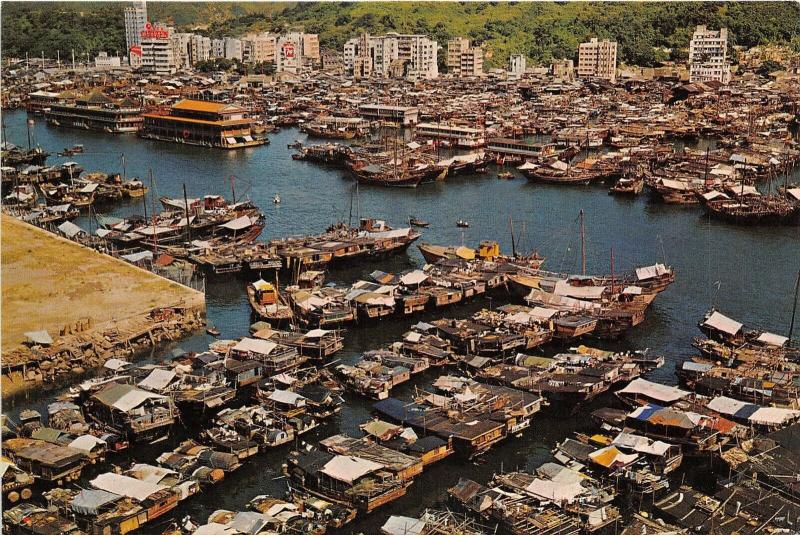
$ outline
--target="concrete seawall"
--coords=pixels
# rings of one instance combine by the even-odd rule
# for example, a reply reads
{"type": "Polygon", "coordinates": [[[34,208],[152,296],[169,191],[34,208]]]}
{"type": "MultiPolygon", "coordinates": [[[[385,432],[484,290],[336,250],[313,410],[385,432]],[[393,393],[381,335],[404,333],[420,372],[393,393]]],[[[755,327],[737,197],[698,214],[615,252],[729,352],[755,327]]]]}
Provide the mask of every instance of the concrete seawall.
{"type": "Polygon", "coordinates": [[[142,348],[166,339],[173,340],[204,325],[205,299],[204,294],[107,255],[103,254],[7,216],[2,215],[2,376],[3,396],[64,374],[79,372],[100,365],[109,357],[125,357],[142,348]],[[26,332],[46,330],[54,340],[52,345],[33,348],[24,345],[26,332]]]}

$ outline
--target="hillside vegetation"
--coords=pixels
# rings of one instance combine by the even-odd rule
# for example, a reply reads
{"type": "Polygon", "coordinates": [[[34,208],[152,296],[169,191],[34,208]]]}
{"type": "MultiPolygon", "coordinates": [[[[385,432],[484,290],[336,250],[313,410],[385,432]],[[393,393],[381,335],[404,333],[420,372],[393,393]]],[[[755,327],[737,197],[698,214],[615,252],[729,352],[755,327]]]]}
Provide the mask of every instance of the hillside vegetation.
{"type": "MultiPolygon", "coordinates": [[[[696,24],[705,24],[713,28],[729,27],[732,45],[752,46],[769,43],[789,44],[800,51],[800,4],[793,2],[654,2],[638,3],[616,2],[597,3],[571,2],[537,3],[501,2],[373,2],[196,3],[165,2],[148,4],[150,19],[169,22],[184,30],[193,30],[213,37],[241,35],[249,31],[300,29],[320,35],[322,46],[339,50],[347,39],[364,31],[375,34],[390,31],[431,34],[443,47],[450,36],[466,36],[486,47],[488,65],[502,66],[510,53],[523,53],[536,62],[547,62],[552,58],[575,58],[578,43],[592,36],[615,39],[618,43],[620,62],[649,66],[666,59],[685,60],[689,39],[696,24]]],[[[22,57],[27,50],[34,57],[42,52],[53,58],[59,48],[63,58],[73,47],[78,54],[124,50],[124,3],[5,2],[2,11],[2,42],[4,55],[22,57]]]]}

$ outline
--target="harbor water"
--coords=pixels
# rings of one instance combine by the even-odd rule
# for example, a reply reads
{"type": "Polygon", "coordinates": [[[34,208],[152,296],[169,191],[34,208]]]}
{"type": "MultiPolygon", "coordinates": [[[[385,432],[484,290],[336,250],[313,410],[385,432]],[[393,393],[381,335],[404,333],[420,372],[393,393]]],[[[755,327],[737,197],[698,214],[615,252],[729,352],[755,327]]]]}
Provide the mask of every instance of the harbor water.
{"type": "MultiPolygon", "coordinates": [[[[621,341],[596,345],[611,349],[646,349],[666,357],[666,366],[651,373],[649,379],[675,384],[674,365],[693,355],[691,339],[699,334],[696,324],[712,305],[736,320],[785,335],[789,327],[795,279],[800,268],[800,230],[796,227],[739,227],[708,219],[700,207],[671,206],[653,202],[646,193],[634,199],[609,196],[606,186],[564,187],[528,183],[517,171],[517,180],[498,180],[494,166],[488,173],[448,178],[445,182],[423,185],[415,189],[358,188],[344,172],[293,160],[287,145],[296,139],[314,144],[293,127],[269,135],[270,145],[233,152],[145,140],[133,136],[54,128],[37,117],[31,131],[34,142],[53,154],[47,164],[75,160],[87,171],[122,172],[123,153],[127,177],[139,176],[148,185],[151,170],[155,181],[146,199],[110,207],[100,213],[122,217],[151,211],[159,196],[182,197],[184,183],[190,198],[210,194],[251,198],[266,214],[267,222],[261,239],[321,232],[331,223],[361,216],[383,219],[395,226],[406,225],[410,215],[431,222],[420,241],[474,246],[482,239],[496,239],[506,253],[511,251],[510,219],[518,238],[518,251],[538,250],[546,259],[545,269],[577,273],[582,269],[578,213],[584,211],[587,274],[611,272],[619,273],[661,261],[676,268],[676,282],[649,307],[646,320],[621,341]],[[83,143],[86,152],[67,158],[56,157],[55,152],[83,143]],[[468,220],[469,229],[456,228],[458,219],[468,220]],[[271,201],[278,193],[281,204],[271,201]]],[[[532,468],[546,461],[555,442],[591,425],[586,411],[569,416],[535,418],[532,430],[503,443],[475,462],[449,459],[431,467],[410,487],[409,494],[343,531],[374,533],[390,514],[414,515],[444,499],[446,489],[463,476],[484,482],[499,469],[532,468]]],[[[282,494],[287,484],[279,472],[289,446],[250,459],[249,465],[206,494],[183,503],[172,517],[188,515],[203,523],[215,509],[241,510],[256,494],[282,494]]],[[[243,278],[206,283],[208,322],[221,330],[221,339],[246,336],[251,320],[243,278]]],[[[350,363],[363,351],[391,343],[422,316],[413,320],[391,320],[349,330],[340,359],[350,363]]],[[[348,395],[346,406],[333,422],[304,437],[308,443],[339,432],[359,436],[358,425],[371,417],[371,402],[348,395]]],[[[387,260],[331,272],[329,280],[348,284],[376,270],[396,272],[422,266],[425,262],[413,245],[406,254],[387,260]]],[[[25,406],[42,410],[54,392],[34,391],[4,400],[3,412],[13,415],[25,406]]],[[[8,142],[27,147],[26,112],[19,110],[2,114],[8,142]]],[[[161,361],[175,346],[192,352],[205,349],[212,337],[199,335],[159,349],[148,358],[161,361]]],[[[447,315],[460,317],[495,304],[485,299],[445,311],[447,315]]],[[[397,395],[407,397],[434,378],[430,373],[398,388],[397,395]]],[[[169,443],[132,453],[135,459],[150,463],[169,443]]],[[[74,222],[88,230],[97,228],[90,217],[82,217],[74,222]]]]}

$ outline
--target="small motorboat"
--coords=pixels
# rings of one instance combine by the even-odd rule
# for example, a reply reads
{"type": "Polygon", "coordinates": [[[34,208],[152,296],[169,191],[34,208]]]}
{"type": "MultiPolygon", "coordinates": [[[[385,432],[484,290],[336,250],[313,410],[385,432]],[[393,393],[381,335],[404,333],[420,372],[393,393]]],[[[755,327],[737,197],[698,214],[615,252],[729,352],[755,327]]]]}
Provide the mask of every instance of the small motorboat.
{"type": "Polygon", "coordinates": [[[273,203],[275,204],[279,204],[281,203],[281,199],[279,195],[277,193],[273,198],[273,203]]]}
{"type": "Polygon", "coordinates": [[[300,140],[296,140],[293,142],[288,144],[286,148],[293,149],[297,149],[302,148],[302,143],[300,140]]]}
{"type": "Polygon", "coordinates": [[[468,228],[469,226],[469,222],[465,220],[460,219],[457,223],[457,227],[462,228],[468,228]]]}
{"type": "Polygon", "coordinates": [[[212,326],[209,326],[206,330],[207,334],[214,336],[218,336],[221,334],[220,330],[212,326]]]}
{"type": "Polygon", "coordinates": [[[419,219],[416,218],[412,216],[409,220],[409,224],[412,226],[420,227],[425,228],[429,227],[429,222],[419,219]]]}
{"type": "Polygon", "coordinates": [[[508,171],[504,172],[501,172],[497,174],[498,179],[510,180],[515,178],[515,176],[512,172],[508,171]]]}

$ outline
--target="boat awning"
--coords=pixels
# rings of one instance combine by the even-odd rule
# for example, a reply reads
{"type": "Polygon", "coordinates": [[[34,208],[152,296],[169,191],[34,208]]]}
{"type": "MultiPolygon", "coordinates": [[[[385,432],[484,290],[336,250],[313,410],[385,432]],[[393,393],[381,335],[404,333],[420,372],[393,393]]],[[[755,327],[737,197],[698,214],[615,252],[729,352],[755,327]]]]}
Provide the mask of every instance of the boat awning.
{"type": "Polygon", "coordinates": [[[722,192],[717,191],[713,190],[706,193],[702,194],[703,199],[709,201],[720,198],[723,199],[729,199],[729,196],[722,192]]]}
{"type": "Polygon", "coordinates": [[[276,348],[278,344],[272,341],[250,338],[244,338],[236,344],[232,349],[235,351],[244,352],[249,352],[267,355],[271,353],[276,348]]]}
{"type": "Polygon", "coordinates": [[[94,516],[98,514],[100,510],[103,506],[117,501],[123,498],[121,495],[103,490],[87,489],[79,492],[73,499],[70,506],[73,511],[79,514],[94,516]]]}
{"type": "Polygon", "coordinates": [[[402,276],[400,279],[400,282],[405,285],[417,285],[423,282],[428,279],[428,275],[421,270],[416,270],[402,276]]]}
{"type": "Polygon", "coordinates": [[[767,345],[778,347],[782,347],[788,342],[788,338],[783,336],[768,332],[764,332],[758,336],[757,341],[767,345]]]}
{"type": "Polygon", "coordinates": [[[423,520],[402,516],[390,516],[383,526],[381,528],[381,533],[388,535],[420,535],[425,532],[426,524],[423,520]]]}
{"type": "Polygon", "coordinates": [[[95,488],[134,499],[138,501],[143,501],[157,492],[167,489],[167,486],[150,483],[126,476],[112,473],[105,473],[98,476],[90,482],[95,488]]]}
{"type": "Polygon", "coordinates": [[[122,370],[127,367],[131,366],[131,363],[121,359],[115,358],[111,358],[106,361],[103,365],[104,368],[114,371],[118,371],[122,370]]]}
{"type": "Polygon", "coordinates": [[[786,190],[787,195],[799,201],[800,201],[800,188],[791,188],[786,190]]]}
{"type": "Polygon", "coordinates": [[[640,394],[648,397],[652,399],[667,403],[672,403],[687,396],[689,393],[680,389],[675,387],[652,382],[641,378],[637,378],[626,386],[626,387],[619,391],[620,394],[631,394],[636,395],[640,394]]]}
{"type": "Polygon", "coordinates": [[[236,144],[236,142],[235,138],[231,137],[226,137],[226,140],[227,144],[232,145],[236,144]]]}
{"type": "Polygon", "coordinates": [[[651,266],[636,268],[635,272],[637,280],[642,281],[654,278],[669,273],[669,269],[662,264],[656,264],[651,266]]]}
{"type": "Polygon", "coordinates": [[[68,444],[68,448],[69,447],[85,452],[89,453],[96,447],[99,445],[105,445],[106,442],[92,435],[87,434],[78,437],[68,444]]]}
{"type": "Polygon", "coordinates": [[[351,456],[337,455],[325,464],[325,466],[319,471],[334,479],[351,484],[360,478],[383,467],[382,465],[369,460],[351,456]]]}
{"type": "Polygon", "coordinates": [[[553,316],[559,312],[557,310],[543,307],[536,306],[530,311],[530,315],[535,318],[541,320],[549,320],[553,316]]]}
{"type": "Polygon", "coordinates": [[[99,184],[95,183],[89,183],[84,186],[79,190],[77,190],[81,193],[91,193],[95,191],[98,188],[99,184]]]}
{"type": "Polygon", "coordinates": [[[743,324],[739,323],[716,311],[715,311],[703,322],[703,326],[712,328],[730,335],[735,335],[742,329],[743,324]]]}
{"type": "Polygon", "coordinates": [[[95,232],[97,236],[103,238],[114,231],[111,230],[102,228],[98,228],[95,232]]]}
{"type": "Polygon", "coordinates": [[[231,230],[240,230],[248,227],[252,225],[250,217],[245,215],[240,217],[221,225],[224,228],[231,230]]]}
{"type": "Polygon", "coordinates": [[[267,399],[279,403],[295,406],[302,406],[305,402],[306,398],[303,396],[294,392],[283,390],[274,390],[267,399]]]}
{"type": "Polygon", "coordinates": [[[605,286],[572,286],[566,281],[560,280],[556,282],[553,294],[557,295],[581,299],[596,300],[601,298],[605,290],[605,286]]]}
{"type": "Polygon", "coordinates": [[[624,454],[618,450],[615,446],[609,446],[588,454],[589,458],[595,463],[606,468],[612,469],[618,467],[629,465],[637,460],[638,456],[635,454],[624,454]]]}
{"type": "Polygon", "coordinates": [[[244,135],[243,138],[245,142],[252,142],[253,140],[253,138],[252,137],[248,135],[244,135]]]}
{"type": "Polygon", "coordinates": [[[314,329],[309,331],[303,335],[307,338],[321,338],[332,331],[321,329],[314,329]]]}
{"type": "Polygon", "coordinates": [[[579,481],[574,481],[566,482],[536,478],[524,489],[529,493],[544,500],[550,500],[559,503],[565,501],[569,503],[573,502],[579,496],[584,493],[584,489],[579,481]]]}
{"type": "Polygon", "coordinates": [[[539,166],[529,161],[527,161],[520,166],[516,168],[522,171],[535,169],[539,166]]]}

